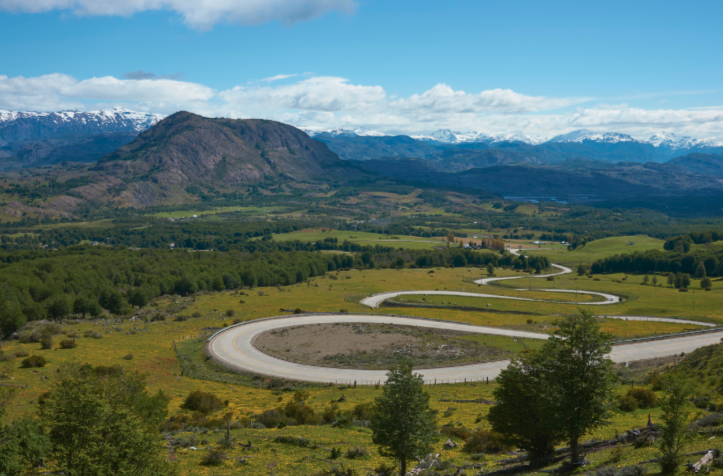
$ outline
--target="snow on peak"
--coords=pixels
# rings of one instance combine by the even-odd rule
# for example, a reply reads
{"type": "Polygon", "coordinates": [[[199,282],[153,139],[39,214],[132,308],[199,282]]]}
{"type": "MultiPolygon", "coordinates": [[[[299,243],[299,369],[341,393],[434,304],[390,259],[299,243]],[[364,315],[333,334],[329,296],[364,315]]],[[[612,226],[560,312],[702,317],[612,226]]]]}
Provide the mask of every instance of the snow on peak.
{"type": "Polygon", "coordinates": [[[716,138],[698,139],[687,136],[679,137],[672,133],[663,132],[653,135],[648,142],[657,147],[665,147],[673,149],[686,149],[702,147],[723,147],[723,138],[716,138]]]}
{"type": "Polygon", "coordinates": [[[164,115],[133,111],[123,108],[114,108],[109,110],[87,111],[70,110],[55,112],[17,111],[0,111],[0,125],[6,125],[10,122],[26,119],[49,120],[57,124],[71,123],[86,124],[93,124],[98,126],[123,124],[139,132],[147,129],[166,117],[164,115]]]}
{"type": "Polygon", "coordinates": [[[640,142],[630,136],[630,135],[612,132],[600,133],[585,129],[581,129],[564,134],[553,137],[549,142],[576,142],[581,143],[584,141],[591,141],[603,143],[634,142],[640,142]]]}
{"type": "Polygon", "coordinates": [[[363,128],[350,129],[336,128],[310,127],[297,127],[306,133],[311,137],[314,137],[321,134],[326,134],[335,137],[356,137],[360,136],[383,137],[387,135],[385,134],[363,128]]]}
{"type": "Polygon", "coordinates": [[[476,142],[482,142],[489,143],[519,141],[530,144],[538,144],[542,142],[538,139],[518,131],[510,133],[500,133],[490,134],[479,132],[458,132],[445,129],[441,129],[430,135],[424,135],[412,136],[414,139],[426,141],[433,141],[454,144],[476,142]]]}

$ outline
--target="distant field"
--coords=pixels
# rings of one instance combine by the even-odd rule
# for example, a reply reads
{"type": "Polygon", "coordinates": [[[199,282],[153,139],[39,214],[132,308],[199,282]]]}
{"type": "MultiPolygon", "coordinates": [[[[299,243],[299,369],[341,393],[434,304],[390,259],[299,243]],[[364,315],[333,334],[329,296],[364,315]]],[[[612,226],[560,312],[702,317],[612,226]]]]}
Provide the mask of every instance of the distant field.
{"type": "Polygon", "coordinates": [[[573,251],[569,251],[556,245],[554,250],[530,250],[529,254],[537,254],[547,256],[552,262],[569,266],[578,266],[580,263],[588,265],[599,259],[618,254],[647,251],[657,249],[663,249],[664,240],[657,239],[646,236],[639,235],[637,236],[627,236],[607,238],[591,242],[580,248],[573,251]],[[635,243],[629,246],[628,243],[635,243]]]}
{"type": "Polygon", "coordinates": [[[356,232],[335,230],[323,231],[318,228],[282,234],[273,235],[275,241],[283,242],[286,241],[292,241],[313,242],[322,241],[326,238],[337,238],[339,242],[348,241],[358,243],[364,245],[380,245],[398,248],[413,249],[431,249],[435,246],[446,246],[446,242],[433,238],[424,238],[411,236],[397,235],[386,235],[364,232],[356,232]]]}
{"type": "Polygon", "coordinates": [[[210,215],[222,213],[231,213],[235,212],[251,214],[264,214],[280,210],[280,207],[241,207],[234,206],[230,207],[219,207],[211,209],[203,210],[178,211],[164,212],[159,212],[151,215],[158,218],[189,218],[195,215],[197,216],[210,215]]]}

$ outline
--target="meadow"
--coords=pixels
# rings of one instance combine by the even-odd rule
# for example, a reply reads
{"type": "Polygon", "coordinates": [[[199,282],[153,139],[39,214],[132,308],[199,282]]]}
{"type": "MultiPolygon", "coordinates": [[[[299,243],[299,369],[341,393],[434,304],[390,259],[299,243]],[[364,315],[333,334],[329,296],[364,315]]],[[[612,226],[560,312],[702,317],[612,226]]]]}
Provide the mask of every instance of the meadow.
{"type": "Polygon", "coordinates": [[[546,256],[553,262],[570,267],[574,267],[580,264],[589,265],[597,260],[611,255],[663,249],[664,240],[657,239],[642,235],[620,236],[601,239],[590,242],[572,251],[568,251],[566,246],[557,244],[551,245],[541,245],[546,249],[532,249],[526,251],[531,254],[537,254],[546,256]]]}
{"type": "MultiPolygon", "coordinates": [[[[213,332],[235,322],[286,314],[297,308],[305,312],[335,312],[397,314],[551,333],[560,314],[575,313],[578,305],[499,300],[475,298],[437,296],[420,303],[418,297],[405,297],[399,302],[412,306],[371,309],[358,303],[362,297],[389,290],[447,290],[559,299],[567,296],[539,291],[548,288],[584,289],[624,295],[624,303],[604,307],[604,313],[699,317],[716,320],[715,312],[723,303],[723,287],[715,283],[712,292],[697,291],[695,280],[688,294],[667,287],[642,286],[642,276],[604,275],[595,279],[570,275],[499,283],[493,286],[478,286],[471,281],[487,276],[486,270],[470,268],[405,269],[340,270],[297,285],[200,293],[187,298],[173,297],[156,298],[142,314],[148,316],[159,313],[167,316],[165,321],[147,322],[143,318],[69,321],[63,325],[63,334],[98,332],[102,338],[78,337],[78,348],[60,350],[57,343],[64,335],[56,335],[54,349],[42,350],[40,344],[11,341],[3,345],[4,354],[19,352],[46,357],[48,365],[37,369],[20,369],[18,359],[11,361],[14,371],[2,384],[15,386],[18,392],[8,408],[10,420],[36,411],[39,396],[49,389],[58,370],[63,364],[88,362],[94,365],[116,365],[146,373],[149,391],[161,389],[170,396],[170,418],[189,414],[181,406],[186,396],[193,390],[209,391],[228,403],[226,408],[208,416],[209,421],[230,413],[236,423],[230,434],[236,445],[225,451],[228,458],[218,466],[201,466],[209,447],[217,448],[224,432],[218,428],[177,428],[168,435],[184,443],[174,450],[180,475],[283,474],[321,474],[335,467],[350,469],[364,475],[390,460],[380,457],[371,440],[371,431],[366,427],[335,428],[330,425],[258,429],[248,427],[254,416],[292,401],[297,388],[308,394],[304,401],[317,412],[323,412],[335,404],[340,411],[350,411],[358,404],[371,402],[381,391],[374,387],[342,388],[286,382],[279,385],[267,377],[233,374],[207,360],[203,351],[204,340],[213,332]],[[470,310],[417,306],[441,303],[442,299],[459,307],[477,307],[481,301],[486,309],[470,310]],[[363,448],[369,455],[354,458],[343,456],[355,448],[363,448]],[[243,451],[238,444],[251,441],[258,451],[243,451]],[[342,457],[332,460],[330,454],[333,448],[342,449],[342,457]],[[309,439],[308,445],[301,440],[274,440],[280,436],[309,439]],[[696,301],[696,311],[687,313],[692,300],[696,301]],[[302,447],[287,442],[302,441],[302,447]],[[237,463],[242,456],[247,462],[237,463]]],[[[491,406],[475,401],[492,398],[495,382],[427,386],[433,408],[438,411],[438,424],[475,429],[490,427],[485,418],[491,406]]],[[[617,339],[690,330],[691,325],[604,319],[601,327],[617,339]]],[[[586,436],[587,440],[613,438],[616,433],[645,426],[649,414],[655,423],[662,413],[658,407],[630,412],[614,411],[609,424],[586,436]]],[[[606,465],[622,466],[648,460],[655,456],[655,447],[618,449],[608,448],[587,455],[592,464],[586,470],[606,465]]],[[[540,344],[485,335],[464,336],[465,339],[518,352],[540,344]]],[[[444,460],[459,465],[470,462],[470,455],[462,451],[463,441],[452,437],[460,446],[452,450],[441,447],[447,437],[441,437],[436,445],[444,460]]],[[[496,463],[511,456],[507,453],[485,455],[480,462],[487,472],[500,468],[496,463]]],[[[685,447],[688,452],[711,447],[707,437],[697,436],[685,447]]],[[[524,272],[497,268],[495,276],[526,276],[524,272]]],[[[159,438],[159,451],[167,451],[167,442],[159,438]]],[[[624,395],[628,387],[620,384],[615,391],[624,395]]],[[[704,412],[692,409],[691,420],[704,412]]],[[[372,237],[353,232],[360,239],[372,237]]],[[[320,232],[321,237],[335,236],[320,232]]]]}

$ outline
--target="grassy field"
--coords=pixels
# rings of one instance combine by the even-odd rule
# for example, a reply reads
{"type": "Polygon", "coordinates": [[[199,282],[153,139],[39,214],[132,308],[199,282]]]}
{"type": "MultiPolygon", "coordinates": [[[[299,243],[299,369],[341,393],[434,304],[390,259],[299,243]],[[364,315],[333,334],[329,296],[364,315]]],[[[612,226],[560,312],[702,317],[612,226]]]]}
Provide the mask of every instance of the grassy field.
{"type": "MultiPolygon", "coordinates": [[[[357,270],[335,272],[294,286],[200,294],[187,298],[163,298],[154,303],[162,313],[176,306],[166,321],[97,320],[63,325],[65,334],[98,331],[102,339],[79,337],[76,349],[60,350],[57,344],[64,336],[57,336],[52,350],[41,350],[39,343],[8,342],[2,346],[6,354],[22,351],[47,358],[49,364],[39,369],[20,369],[19,360],[12,361],[14,374],[0,383],[17,387],[17,395],[8,407],[10,420],[36,411],[38,397],[49,389],[60,365],[87,362],[97,365],[118,365],[145,373],[150,391],[161,389],[171,397],[170,417],[189,414],[180,408],[184,398],[193,390],[209,391],[228,401],[228,407],[209,416],[210,420],[230,411],[239,425],[230,433],[236,443],[251,441],[259,451],[242,451],[238,444],[226,451],[227,459],[218,467],[201,466],[207,447],[218,447],[223,432],[217,428],[172,431],[172,436],[190,443],[175,450],[179,475],[286,474],[317,475],[336,467],[350,469],[363,476],[388,460],[381,457],[372,442],[370,429],[359,426],[343,429],[328,425],[259,429],[248,428],[248,422],[261,412],[282,406],[293,400],[293,392],[272,386],[270,378],[233,374],[207,360],[202,348],[207,335],[234,322],[286,314],[282,309],[300,308],[306,312],[339,312],[406,315],[549,333],[561,314],[577,312],[578,305],[438,295],[421,302],[417,296],[402,297],[401,304],[434,304],[440,307],[387,307],[373,310],[357,302],[364,296],[391,290],[451,290],[550,299],[565,299],[574,297],[544,292],[540,289],[576,289],[613,293],[625,297],[623,303],[593,308],[599,313],[691,317],[723,321],[723,282],[714,281],[712,292],[699,291],[696,279],[686,294],[667,287],[641,286],[642,276],[606,275],[590,278],[571,275],[557,276],[552,281],[534,278],[502,282],[492,286],[478,286],[471,281],[488,276],[484,269],[462,268],[433,269],[357,270]],[[301,447],[274,440],[279,436],[308,438],[310,445],[301,447]],[[343,455],[352,448],[363,448],[369,455],[352,459],[343,455]],[[479,311],[442,308],[441,300],[460,307],[483,307],[479,311]],[[341,448],[342,458],[330,460],[330,449],[341,448]],[[242,466],[236,460],[244,456],[248,462],[242,466]]],[[[432,407],[438,411],[438,423],[469,428],[487,428],[488,405],[469,401],[492,398],[495,383],[428,385],[432,407]]],[[[373,387],[341,388],[306,384],[307,402],[316,412],[322,412],[334,404],[341,410],[350,410],[360,403],[371,402],[381,391],[373,387]]],[[[585,439],[610,439],[617,433],[645,426],[649,414],[655,423],[660,419],[660,407],[630,412],[613,411],[609,424],[588,434],[585,439]]],[[[603,319],[602,329],[622,338],[691,330],[695,325],[603,319]]],[[[636,448],[629,444],[619,451],[609,448],[588,454],[588,471],[601,467],[635,464],[655,457],[655,447],[636,448]]],[[[310,241],[331,237],[385,244],[410,239],[421,246],[424,240],[411,236],[389,241],[386,235],[317,231],[278,235],[275,239],[303,239],[310,241]]],[[[544,342],[485,335],[468,335],[459,338],[516,352],[540,345],[544,342]]],[[[441,437],[435,446],[444,460],[459,465],[470,462],[470,455],[462,451],[462,440],[451,438],[461,445],[452,450],[441,447],[448,437],[441,437]]],[[[619,252],[629,246],[613,241],[588,250],[588,256],[619,252]]],[[[511,456],[505,453],[484,455],[486,473],[501,468],[496,463],[511,456]]],[[[707,437],[696,435],[686,446],[686,453],[712,447],[707,437]]],[[[495,276],[527,276],[519,271],[497,268],[495,276]]],[[[690,419],[699,417],[704,411],[691,408],[690,419]]],[[[661,243],[636,239],[643,246],[657,246],[661,243]]],[[[615,392],[623,395],[630,386],[620,385],[615,392]]],[[[166,441],[159,438],[159,451],[166,451],[166,441]]],[[[560,262],[555,254],[550,255],[552,262],[560,262]]],[[[638,379],[646,373],[643,369],[636,374],[638,379]]]]}
{"type": "Polygon", "coordinates": [[[313,242],[322,241],[326,238],[336,238],[339,242],[348,241],[365,245],[379,245],[398,248],[413,249],[431,249],[436,246],[446,246],[446,242],[436,238],[425,238],[401,235],[386,235],[374,233],[346,231],[316,228],[312,229],[307,229],[289,233],[273,235],[274,240],[282,242],[287,241],[292,241],[313,242]]]}
{"type": "Polygon", "coordinates": [[[566,247],[562,246],[556,246],[552,249],[536,250],[529,250],[528,253],[547,256],[552,262],[568,266],[576,266],[582,263],[588,265],[599,259],[612,255],[644,251],[658,249],[662,250],[664,241],[646,236],[640,235],[635,236],[627,236],[607,238],[591,242],[573,251],[567,251],[566,247]],[[634,243],[632,246],[627,243],[634,243]]]}
{"type": "Polygon", "coordinates": [[[240,213],[258,215],[262,215],[280,210],[280,207],[243,207],[233,206],[231,207],[218,207],[210,209],[200,210],[193,210],[187,211],[183,210],[166,212],[159,212],[151,215],[158,218],[190,218],[195,215],[197,216],[212,215],[223,213],[240,213]]]}
{"type": "MultiPolygon", "coordinates": [[[[38,370],[17,369],[10,384],[23,386],[10,406],[11,419],[33,411],[39,395],[49,387],[58,367],[65,362],[90,362],[96,365],[121,365],[128,370],[137,370],[148,374],[148,384],[152,391],[162,389],[171,396],[170,417],[186,414],[180,407],[184,397],[193,390],[199,389],[210,392],[229,402],[228,407],[210,415],[210,420],[230,411],[234,419],[247,427],[231,430],[234,442],[252,442],[258,451],[244,451],[237,445],[226,451],[228,459],[218,467],[201,466],[201,460],[207,454],[206,447],[216,447],[223,434],[221,429],[208,428],[195,431],[180,430],[172,432],[174,439],[186,439],[188,446],[176,448],[177,465],[180,475],[196,475],[269,474],[292,474],[313,475],[336,466],[343,466],[364,474],[383,463],[391,463],[379,455],[371,440],[371,430],[361,427],[333,428],[329,425],[260,429],[248,429],[248,421],[262,411],[282,406],[293,400],[293,392],[178,376],[180,371],[171,341],[195,342],[202,328],[220,326],[222,319],[214,315],[181,322],[131,323],[91,323],[65,326],[67,332],[82,332],[87,329],[102,332],[103,339],[81,338],[78,348],[67,350],[39,350],[40,344],[10,344],[5,350],[21,348],[31,354],[45,355],[50,364],[38,370]],[[274,441],[277,436],[308,438],[314,447],[301,447],[274,441]],[[353,459],[342,456],[351,448],[364,448],[369,455],[353,459]],[[330,461],[331,448],[341,448],[342,458],[330,461]],[[235,460],[244,456],[249,463],[241,467],[235,460]],[[133,354],[133,360],[122,359],[127,354],[133,354]]],[[[495,386],[493,382],[427,386],[433,409],[438,411],[438,425],[448,424],[469,428],[490,427],[485,418],[489,411],[489,405],[448,400],[468,401],[482,398],[490,400],[495,386]]],[[[306,401],[317,412],[322,412],[334,402],[342,410],[351,410],[357,404],[372,401],[381,391],[372,387],[345,388],[323,387],[304,389],[308,394],[306,401]]],[[[645,426],[649,413],[655,423],[660,419],[660,408],[637,410],[629,413],[613,412],[610,424],[587,435],[586,440],[611,438],[618,432],[645,426]]],[[[654,457],[655,448],[636,449],[627,445],[619,461],[613,461],[610,449],[587,455],[592,464],[587,469],[610,464],[634,464],[654,457]]],[[[462,451],[461,439],[451,438],[461,445],[452,451],[441,447],[447,437],[440,437],[435,446],[443,455],[443,460],[460,465],[470,461],[470,455],[462,451]]],[[[705,448],[711,444],[705,437],[695,437],[686,447],[688,452],[705,448]]],[[[485,455],[483,462],[495,469],[496,462],[510,457],[508,453],[485,455]]],[[[490,336],[468,336],[491,344],[498,339],[490,336]]],[[[159,440],[159,451],[165,451],[165,440],[159,440]]],[[[624,393],[628,387],[620,386],[616,393],[624,393]]]]}

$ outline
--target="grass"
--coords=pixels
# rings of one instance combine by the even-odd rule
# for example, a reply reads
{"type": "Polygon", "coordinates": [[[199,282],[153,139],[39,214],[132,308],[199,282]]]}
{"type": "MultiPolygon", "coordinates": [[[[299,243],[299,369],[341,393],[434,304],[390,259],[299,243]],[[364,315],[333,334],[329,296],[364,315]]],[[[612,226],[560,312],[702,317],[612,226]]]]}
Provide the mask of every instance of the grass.
{"type": "Polygon", "coordinates": [[[630,236],[614,237],[597,240],[589,243],[573,251],[567,251],[566,247],[562,246],[556,246],[552,249],[538,250],[529,250],[528,253],[547,256],[552,262],[572,267],[581,264],[588,265],[599,259],[604,258],[611,255],[645,251],[659,249],[663,249],[664,240],[657,239],[642,235],[630,236]],[[636,243],[633,245],[628,245],[628,243],[636,243]]]}
{"type": "Polygon", "coordinates": [[[280,207],[244,207],[233,206],[229,207],[216,207],[211,209],[199,210],[183,210],[164,212],[159,212],[151,215],[158,218],[190,218],[194,216],[213,215],[223,213],[240,213],[258,215],[263,215],[271,212],[280,210],[280,207]]]}
{"type": "MultiPolygon", "coordinates": [[[[204,336],[233,321],[224,314],[230,309],[243,321],[286,313],[279,310],[300,308],[308,312],[334,312],[398,314],[549,333],[559,315],[576,312],[578,305],[489,299],[492,308],[481,311],[417,307],[370,309],[357,303],[358,297],[393,290],[448,290],[539,297],[551,297],[539,289],[558,288],[608,292],[626,297],[623,303],[593,309],[608,314],[631,314],[719,319],[723,305],[723,282],[714,281],[712,292],[700,291],[695,279],[688,294],[665,287],[641,286],[642,276],[608,275],[598,276],[599,281],[572,275],[558,276],[554,280],[532,279],[481,287],[470,282],[486,275],[484,269],[441,268],[430,274],[428,269],[339,271],[330,276],[313,278],[310,282],[287,287],[237,292],[224,292],[181,299],[165,298],[157,301],[160,311],[166,306],[185,306],[179,313],[190,318],[182,322],[96,321],[64,326],[66,333],[101,332],[102,339],[78,338],[78,348],[58,350],[59,335],[52,350],[41,350],[39,343],[6,342],[3,346],[6,355],[18,350],[45,357],[49,364],[39,369],[20,369],[20,358],[9,362],[14,368],[12,378],[1,382],[20,387],[8,408],[10,420],[36,411],[38,396],[49,388],[61,365],[72,362],[89,362],[95,365],[116,365],[146,373],[150,391],[161,389],[170,396],[170,416],[179,415],[184,398],[193,390],[205,390],[230,403],[214,417],[231,410],[234,419],[244,422],[256,414],[291,402],[294,393],[270,389],[270,378],[236,375],[208,361],[202,352],[204,336]],[[532,286],[532,292],[513,289],[532,286]],[[132,361],[122,358],[132,353],[132,361]],[[202,317],[189,317],[198,312],[202,317]]],[[[372,442],[370,429],[359,427],[340,429],[325,425],[258,430],[246,427],[232,430],[231,435],[236,442],[252,441],[259,451],[243,453],[238,445],[226,451],[228,458],[219,467],[200,466],[207,452],[199,443],[198,450],[176,448],[177,464],[180,475],[285,474],[312,475],[341,464],[362,474],[388,460],[381,457],[372,442]],[[330,463],[330,448],[341,448],[342,454],[354,447],[366,448],[370,455],[355,459],[341,458],[330,463]],[[314,445],[304,448],[273,441],[276,436],[307,437],[314,445]],[[235,460],[243,456],[249,462],[241,467],[235,460]]],[[[428,385],[432,407],[439,412],[439,424],[487,428],[488,405],[473,403],[452,403],[448,400],[491,399],[496,383],[428,385]]],[[[338,408],[348,411],[359,403],[370,402],[381,392],[373,387],[339,388],[307,384],[308,404],[319,413],[344,396],[338,408]]],[[[618,432],[646,425],[649,413],[654,423],[660,421],[660,408],[623,413],[613,412],[609,424],[591,432],[585,439],[610,439],[618,432]]],[[[692,329],[691,325],[604,319],[602,328],[618,337],[631,337],[692,329]]],[[[613,461],[611,448],[586,455],[591,462],[584,472],[601,467],[635,464],[655,457],[655,447],[636,449],[627,445],[619,461],[613,461]]],[[[561,262],[557,254],[587,259],[633,249],[618,239],[596,241],[577,251],[532,250],[528,253],[549,252],[552,262],[561,262]]],[[[383,244],[397,243],[385,236],[355,232],[322,233],[315,230],[275,236],[275,240],[305,238],[308,242],[331,236],[383,244]]],[[[466,335],[458,338],[515,353],[544,342],[485,335],[466,335]]],[[[441,437],[434,449],[443,453],[443,459],[459,465],[470,461],[460,448],[443,451],[441,437]]],[[[480,303],[480,298],[434,296],[431,302],[451,301],[459,306],[480,303]]],[[[714,444],[705,437],[697,436],[685,446],[687,452],[710,448],[714,444]]],[[[215,448],[223,433],[212,429],[195,436],[215,448]]],[[[496,463],[510,455],[485,455],[486,472],[501,468],[496,463]]],[[[660,246],[659,241],[635,236],[636,246],[660,246]]],[[[649,371],[644,365],[631,374],[636,383],[649,371]]],[[[409,247],[402,239],[409,239],[421,247],[424,239],[400,236],[398,246],[409,247]]],[[[496,276],[525,275],[516,271],[497,268],[496,276]]],[[[190,437],[189,431],[178,431],[173,437],[190,437]]],[[[622,395],[630,386],[622,385],[615,390],[622,395]]],[[[703,412],[692,408],[691,419],[703,412]]],[[[159,451],[163,451],[164,442],[159,440],[159,451]]],[[[569,296],[551,295],[558,300],[569,296]]],[[[418,298],[407,296],[403,302],[418,298]]]]}
{"type": "Polygon", "coordinates": [[[274,240],[279,242],[292,241],[313,242],[322,241],[326,238],[336,238],[339,242],[348,241],[358,243],[364,245],[379,245],[398,248],[413,249],[431,249],[436,246],[446,246],[446,242],[433,238],[424,238],[412,236],[396,235],[387,235],[365,232],[361,232],[334,230],[318,228],[313,228],[289,233],[273,235],[274,240]]]}

